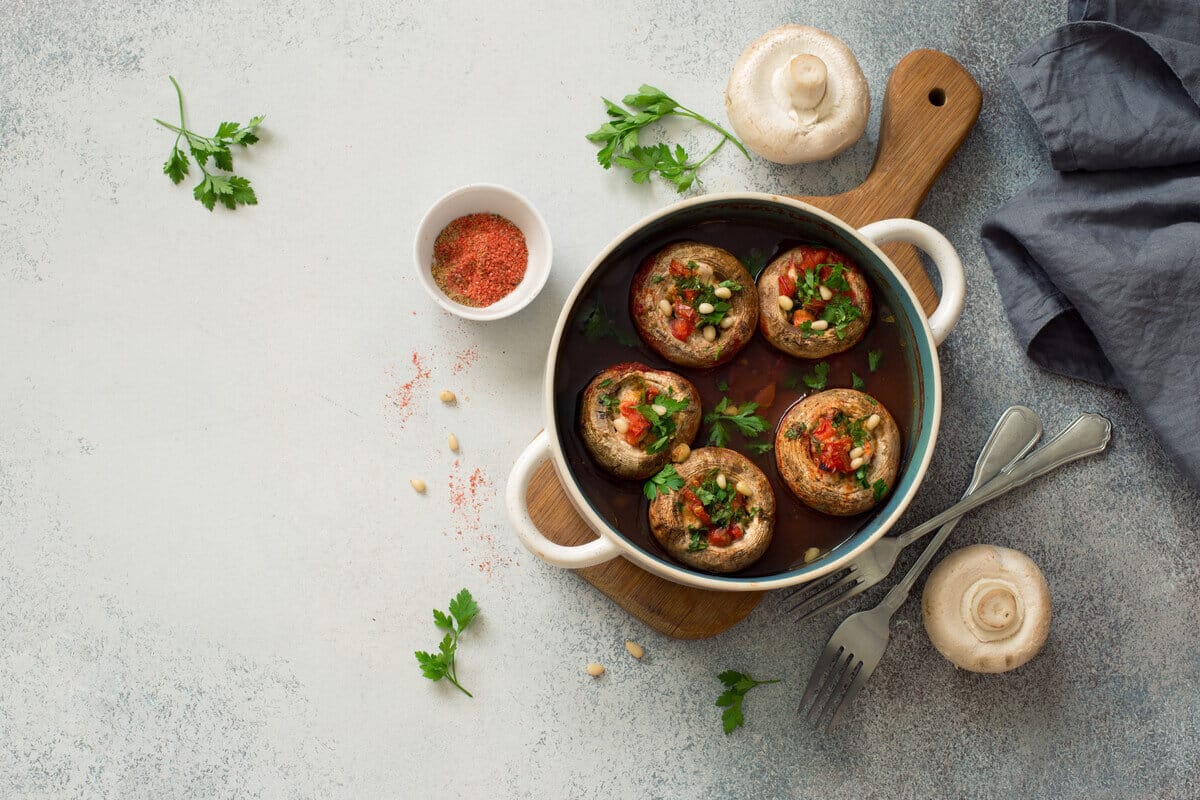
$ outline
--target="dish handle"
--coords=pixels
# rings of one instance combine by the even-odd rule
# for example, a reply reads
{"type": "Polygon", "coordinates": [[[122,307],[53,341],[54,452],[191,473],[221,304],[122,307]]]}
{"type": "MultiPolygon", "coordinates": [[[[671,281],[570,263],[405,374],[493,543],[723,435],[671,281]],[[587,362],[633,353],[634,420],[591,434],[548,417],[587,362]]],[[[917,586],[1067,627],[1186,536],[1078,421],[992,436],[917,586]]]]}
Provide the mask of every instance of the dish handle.
{"type": "Polygon", "coordinates": [[[892,218],[871,223],[859,229],[860,234],[877,246],[894,241],[902,241],[917,247],[931,258],[940,276],[941,282],[940,302],[927,320],[935,342],[939,346],[958,322],[962,312],[965,298],[965,276],[961,262],[952,244],[939,231],[924,223],[908,218],[892,218]]]}
{"type": "Polygon", "coordinates": [[[577,569],[593,566],[610,560],[620,554],[620,548],[603,535],[585,544],[574,546],[564,546],[551,541],[542,534],[529,514],[527,496],[529,484],[536,469],[551,457],[551,441],[548,432],[543,429],[518,457],[510,473],[506,487],[506,505],[509,518],[522,544],[538,558],[552,565],[570,569],[577,569]]]}

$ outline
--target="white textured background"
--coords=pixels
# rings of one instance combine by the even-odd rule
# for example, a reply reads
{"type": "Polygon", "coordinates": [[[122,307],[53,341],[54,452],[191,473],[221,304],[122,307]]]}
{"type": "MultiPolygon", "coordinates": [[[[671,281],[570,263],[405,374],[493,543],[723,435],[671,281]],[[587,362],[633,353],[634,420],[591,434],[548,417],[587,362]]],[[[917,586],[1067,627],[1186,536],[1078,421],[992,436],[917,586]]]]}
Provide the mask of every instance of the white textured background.
{"type": "MultiPolygon", "coordinates": [[[[863,0],[711,5],[687,2],[570,4],[328,2],[8,2],[0,13],[0,796],[18,798],[834,797],[1194,797],[1200,794],[1200,648],[1196,645],[1200,508],[1123,395],[1048,376],[1029,365],[1013,341],[976,236],[981,218],[1045,167],[1037,138],[1003,75],[1002,65],[1065,15],[1059,0],[880,3],[863,0]],[[968,519],[955,538],[1014,544],[1045,566],[1058,613],[1047,653],[1017,673],[997,678],[958,674],[929,647],[913,602],[898,617],[891,650],[846,727],[831,738],[812,735],[792,717],[807,671],[837,617],[796,627],[773,595],[742,625],[713,641],[680,644],[650,633],[571,575],[541,565],[517,546],[496,500],[513,457],[539,427],[541,363],[557,310],[577,275],[611,236],[674,196],[601,171],[583,135],[602,121],[601,94],[617,98],[647,80],[720,121],[726,72],[746,42],[780,22],[808,22],[840,34],[859,55],[877,101],[867,137],[833,163],[784,169],[725,150],[703,169],[701,192],[745,188],[827,194],[855,185],[869,169],[885,76],[905,51],[929,45],[958,57],[985,86],[984,116],[921,214],[960,245],[971,288],[964,321],[942,351],[947,392],[943,439],[910,522],[951,501],[963,488],[978,446],[1005,405],[1027,402],[1056,430],[1082,409],[1111,415],[1118,433],[1106,458],[1070,467],[968,519]],[[411,235],[424,208],[444,191],[471,181],[499,181],[527,194],[543,210],[556,241],[553,277],[532,308],[505,323],[465,324],[437,310],[410,274],[411,235]],[[235,162],[259,189],[260,207],[209,214],[159,172],[173,137],[149,121],[176,113],[168,72],[181,80],[195,127],[266,113],[266,136],[235,162]],[[428,612],[466,584],[484,609],[462,643],[460,674],[475,700],[421,679],[410,653],[438,641],[428,612]],[[716,673],[730,667],[785,680],[748,696],[747,726],[728,739],[719,732],[716,673]],[[624,655],[625,637],[648,647],[640,664],[624,655]],[[581,673],[592,658],[610,667],[598,683],[581,673]],[[464,444],[457,463],[443,444],[452,429],[464,444]],[[435,401],[442,386],[460,393],[457,408],[435,401]],[[424,498],[407,487],[414,474],[431,484],[424,498]]],[[[671,134],[700,148],[705,134],[676,128],[671,134]]]]}

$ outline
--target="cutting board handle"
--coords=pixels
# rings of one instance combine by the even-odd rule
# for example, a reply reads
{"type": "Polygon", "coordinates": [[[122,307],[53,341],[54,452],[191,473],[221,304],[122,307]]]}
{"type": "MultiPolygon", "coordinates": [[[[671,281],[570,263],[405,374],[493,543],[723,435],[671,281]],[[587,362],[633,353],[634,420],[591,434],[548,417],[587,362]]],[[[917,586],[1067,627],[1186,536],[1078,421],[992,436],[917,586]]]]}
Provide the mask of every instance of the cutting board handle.
{"type": "Polygon", "coordinates": [[[924,49],[911,52],[902,59],[889,77],[883,100],[879,141],[875,160],[867,179],[852,192],[865,194],[878,200],[873,204],[875,219],[915,215],[936,180],[972,129],[981,110],[982,92],[970,73],[953,58],[939,51],[924,49]]]}

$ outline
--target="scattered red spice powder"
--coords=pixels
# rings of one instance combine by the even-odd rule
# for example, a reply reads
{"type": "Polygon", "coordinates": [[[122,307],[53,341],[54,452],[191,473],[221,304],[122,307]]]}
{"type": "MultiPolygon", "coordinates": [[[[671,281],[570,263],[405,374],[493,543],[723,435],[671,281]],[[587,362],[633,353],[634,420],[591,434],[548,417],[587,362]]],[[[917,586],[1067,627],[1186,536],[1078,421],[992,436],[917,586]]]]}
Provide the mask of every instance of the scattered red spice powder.
{"type": "Polygon", "coordinates": [[[485,509],[497,498],[490,477],[478,467],[465,476],[459,459],[455,459],[448,481],[448,495],[457,535],[465,539],[468,533],[485,548],[481,555],[477,548],[464,545],[463,551],[474,558],[476,568],[487,577],[491,576],[495,567],[512,565],[515,561],[504,555],[497,544],[494,533],[497,527],[495,514],[488,514],[485,528],[485,509]]]}
{"type": "Polygon", "coordinates": [[[477,345],[472,345],[455,354],[455,362],[452,367],[452,372],[457,375],[472,367],[479,360],[479,351],[477,345]]]}
{"type": "Polygon", "coordinates": [[[434,246],[434,261],[431,268],[433,279],[446,295],[457,302],[474,307],[485,307],[493,304],[512,292],[523,279],[528,263],[528,247],[523,232],[507,218],[493,213],[476,213],[457,218],[447,225],[437,236],[434,246]]]}
{"type": "MultiPolygon", "coordinates": [[[[431,375],[430,371],[423,363],[418,352],[414,351],[411,356],[411,362],[415,370],[415,375],[412,379],[401,385],[387,397],[390,403],[397,411],[399,418],[399,426],[401,430],[412,416],[415,410],[412,406],[414,398],[424,387],[431,375]]],[[[388,370],[389,375],[393,375],[392,370],[388,370]]]]}

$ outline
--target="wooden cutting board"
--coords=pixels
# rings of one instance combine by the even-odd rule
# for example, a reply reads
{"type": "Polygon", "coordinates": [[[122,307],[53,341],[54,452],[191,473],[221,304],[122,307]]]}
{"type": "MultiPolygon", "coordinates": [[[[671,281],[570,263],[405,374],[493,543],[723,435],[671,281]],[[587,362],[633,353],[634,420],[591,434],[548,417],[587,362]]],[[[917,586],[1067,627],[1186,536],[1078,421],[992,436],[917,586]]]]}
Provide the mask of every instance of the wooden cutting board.
{"type": "MultiPolygon", "coordinates": [[[[956,60],[936,50],[918,50],[906,55],[892,72],[884,94],[879,141],[874,165],[864,182],[850,191],[829,197],[793,196],[833,213],[855,227],[886,218],[915,216],[935,181],[974,126],[980,110],[983,96],[975,80],[956,60]]],[[[763,592],[716,592],[681,586],[649,573],[621,557],[576,573],[640,621],[663,634],[680,639],[707,638],[723,632],[747,616],[761,600],[763,592]]],[[[547,537],[562,545],[578,545],[597,537],[576,513],[557,479],[551,462],[546,462],[533,475],[527,496],[530,516],[547,537]]],[[[937,295],[914,248],[903,244],[890,244],[883,247],[908,280],[928,314],[937,305],[937,295]]]]}

